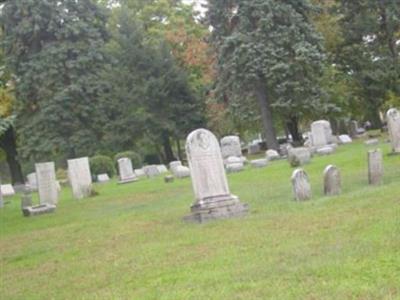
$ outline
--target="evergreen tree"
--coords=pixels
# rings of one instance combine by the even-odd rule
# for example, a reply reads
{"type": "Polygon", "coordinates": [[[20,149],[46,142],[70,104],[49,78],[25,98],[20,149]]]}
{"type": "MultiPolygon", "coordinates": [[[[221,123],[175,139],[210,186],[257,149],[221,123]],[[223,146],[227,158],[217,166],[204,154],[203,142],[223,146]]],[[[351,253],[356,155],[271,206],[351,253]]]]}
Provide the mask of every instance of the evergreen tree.
{"type": "Polygon", "coordinates": [[[16,77],[16,125],[21,153],[25,159],[48,160],[57,157],[72,157],[80,155],[89,155],[94,152],[102,136],[103,117],[98,108],[98,96],[102,88],[98,74],[105,61],[102,48],[107,37],[105,11],[91,0],[68,0],[60,1],[20,0],[6,2],[2,10],[2,25],[5,33],[4,44],[9,66],[16,77]]]}
{"type": "Polygon", "coordinates": [[[350,74],[356,83],[358,97],[362,99],[364,110],[368,119],[377,127],[381,126],[379,112],[386,100],[393,98],[400,98],[400,8],[399,0],[387,0],[383,1],[369,0],[359,1],[337,0],[336,13],[340,18],[341,33],[343,40],[338,48],[335,61],[344,73],[350,74]]]}
{"type": "Polygon", "coordinates": [[[268,148],[278,149],[273,115],[277,113],[284,117],[295,141],[302,138],[298,130],[298,121],[311,112],[318,112],[325,108],[321,99],[321,93],[318,80],[322,73],[324,56],[322,48],[321,38],[311,23],[309,16],[314,7],[306,0],[287,0],[283,1],[269,0],[209,0],[209,20],[213,30],[213,43],[218,53],[218,89],[231,97],[249,98],[248,95],[253,95],[258,101],[268,148]]]}

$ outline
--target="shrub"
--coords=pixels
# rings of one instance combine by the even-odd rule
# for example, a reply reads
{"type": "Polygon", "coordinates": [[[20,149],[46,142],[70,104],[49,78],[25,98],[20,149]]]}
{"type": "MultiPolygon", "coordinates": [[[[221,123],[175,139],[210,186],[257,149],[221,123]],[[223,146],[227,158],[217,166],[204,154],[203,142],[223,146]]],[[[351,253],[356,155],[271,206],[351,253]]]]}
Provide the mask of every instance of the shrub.
{"type": "Polygon", "coordinates": [[[100,174],[107,173],[110,178],[115,174],[115,168],[112,160],[110,157],[102,155],[96,155],[92,157],[89,160],[92,176],[95,176],[100,174]]]}
{"type": "Polygon", "coordinates": [[[116,164],[117,164],[117,161],[121,158],[128,158],[131,160],[133,168],[140,168],[142,165],[143,161],[141,155],[133,151],[124,151],[126,152],[121,152],[115,155],[114,159],[116,164]]]}

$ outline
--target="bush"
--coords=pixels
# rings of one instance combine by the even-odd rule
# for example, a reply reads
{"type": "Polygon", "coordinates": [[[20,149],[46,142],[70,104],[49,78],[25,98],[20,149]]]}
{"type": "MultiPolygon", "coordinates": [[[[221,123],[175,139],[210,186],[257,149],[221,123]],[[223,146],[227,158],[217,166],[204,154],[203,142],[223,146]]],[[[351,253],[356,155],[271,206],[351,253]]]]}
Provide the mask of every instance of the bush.
{"type": "Polygon", "coordinates": [[[112,160],[110,157],[102,155],[95,155],[89,159],[90,167],[92,175],[93,176],[99,175],[100,174],[107,173],[110,178],[115,174],[115,168],[112,160]]]}
{"type": "Polygon", "coordinates": [[[140,168],[142,165],[143,161],[141,155],[133,151],[124,151],[126,152],[121,152],[115,155],[114,159],[116,164],[117,164],[117,161],[121,158],[128,158],[131,160],[133,168],[140,168]]]}

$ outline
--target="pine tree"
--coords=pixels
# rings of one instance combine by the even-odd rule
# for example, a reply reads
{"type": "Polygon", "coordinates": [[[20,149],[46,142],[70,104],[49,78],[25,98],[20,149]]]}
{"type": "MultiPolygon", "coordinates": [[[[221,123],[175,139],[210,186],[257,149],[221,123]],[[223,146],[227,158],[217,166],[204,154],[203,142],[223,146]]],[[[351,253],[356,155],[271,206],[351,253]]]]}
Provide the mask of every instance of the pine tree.
{"type": "Polygon", "coordinates": [[[6,2],[2,10],[2,25],[5,33],[4,44],[9,66],[16,77],[16,127],[19,139],[20,152],[25,159],[39,160],[92,154],[102,139],[102,114],[98,108],[98,96],[102,88],[98,74],[106,60],[101,50],[107,38],[105,11],[91,0],[68,0],[60,1],[20,0],[6,2]]]}

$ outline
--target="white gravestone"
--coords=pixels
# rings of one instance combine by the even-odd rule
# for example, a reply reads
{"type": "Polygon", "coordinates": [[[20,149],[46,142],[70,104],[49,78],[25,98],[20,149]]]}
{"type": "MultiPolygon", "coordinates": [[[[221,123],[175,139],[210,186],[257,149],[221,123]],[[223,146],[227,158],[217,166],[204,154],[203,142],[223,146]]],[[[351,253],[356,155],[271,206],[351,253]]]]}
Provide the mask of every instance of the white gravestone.
{"type": "Polygon", "coordinates": [[[174,172],[176,168],[176,167],[181,166],[182,166],[182,165],[181,161],[173,161],[169,163],[169,166],[171,173],[175,174],[174,173],[174,172]]]}
{"type": "Polygon", "coordinates": [[[28,174],[27,177],[28,184],[31,191],[37,191],[38,187],[37,182],[37,177],[35,172],[28,174]]]}
{"type": "Polygon", "coordinates": [[[146,177],[146,174],[143,169],[134,169],[134,174],[138,177],[146,177]]]}
{"type": "Polygon", "coordinates": [[[14,196],[15,195],[15,191],[13,186],[10,184],[4,184],[0,186],[0,188],[1,192],[4,197],[10,196],[14,196]]]}
{"type": "Polygon", "coordinates": [[[306,172],[302,169],[296,169],[293,173],[292,178],[291,178],[295,200],[299,201],[303,201],[308,200],[311,198],[311,187],[310,185],[308,176],[306,172]]]}
{"type": "Polygon", "coordinates": [[[336,166],[332,165],[330,165],[325,168],[323,175],[324,177],[324,194],[328,196],[340,195],[341,191],[341,175],[339,170],[336,166]]]}
{"type": "Polygon", "coordinates": [[[167,167],[165,165],[161,164],[162,165],[157,165],[157,168],[160,174],[167,173],[168,171],[167,167]]]}
{"type": "Polygon", "coordinates": [[[333,139],[331,126],[329,122],[330,121],[322,120],[318,120],[320,121],[316,121],[311,124],[311,128],[312,146],[317,147],[322,147],[327,145],[331,143],[333,139]]]}
{"type": "Polygon", "coordinates": [[[225,159],[231,156],[240,157],[242,156],[241,146],[240,142],[240,138],[237,136],[226,136],[222,138],[220,142],[221,146],[221,150],[223,159],[225,159]]]}
{"type": "Polygon", "coordinates": [[[79,158],[73,159],[68,160],[68,173],[69,179],[72,189],[73,194],[76,199],[81,199],[87,197],[91,195],[92,187],[92,180],[90,168],[89,161],[88,157],[79,158]]]}
{"type": "Polygon", "coordinates": [[[128,158],[119,158],[118,161],[119,177],[120,179],[119,183],[121,184],[126,183],[133,182],[138,180],[138,178],[134,172],[133,169],[131,160],[128,158]]]}
{"type": "Polygon", "coordinates": [[[241,203],[238,197],[230,193],[219,144],[214,134],[205,129],[197,129],[188,136],[186,143],[186,152],[188,159],[195,199],[195,203],[191,207],[192,214],[184,219],[191,221],[202,222],[215,219],[232,217],[244,215],[248,210],[247,205],[241,203]]]}
{"type": "Polygon", "coordinates": [[[378,185],[382,183],[383,175],[383,158],[382,153],[380,149],[378,149],[374,150],[368,151],[368,174],[369,184],[372,185],[378,185]]]}
{"type": "MultiPolygon", "coordinates": [[[[0,189],[0,208],[4,207],[3,195],[2,194],[1,187],[0,189]]],[[[0,182],[0,187],[1,185],[1,180],[0,182]]]]}
{"type": "Polygon", "coordinates": [[[396,109],[392,109],[388,110],[386,117],[387,117],[387,124],[393,152],[396,153],[400,153],[400,112],[396,109]]]}
{"type": "Polygon", "coordinates": [[[160,171],[157,165],[149,165],[142,168],[147,177],[152,178],[160,175],[160,171]]]}
{"type": "Polygon", "coordinates": [[[101,183],[105,183],[109,181],[110,181],[110,179],[107,173],[105,173],[97,175],[97,182],[101,183]]]}
{"type": "Polygon", "coordinates": [[[38,189],[40,204],[56,205],[58,201],[58,188],[56,179],[55,166],[54,162],[46,162],[44,163],[39,163],[35,164],[35,171],[37,179],[38,189]]]}

